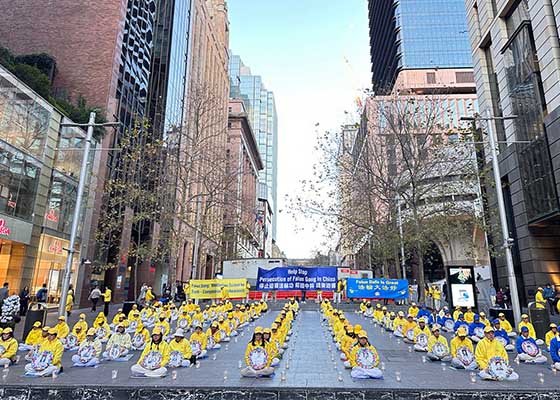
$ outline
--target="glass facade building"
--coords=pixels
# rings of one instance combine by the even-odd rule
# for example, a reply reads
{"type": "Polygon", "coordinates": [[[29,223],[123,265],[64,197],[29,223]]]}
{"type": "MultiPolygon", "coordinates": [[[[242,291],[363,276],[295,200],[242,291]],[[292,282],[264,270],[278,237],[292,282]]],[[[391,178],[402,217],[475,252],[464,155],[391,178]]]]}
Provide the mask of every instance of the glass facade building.
{"type": "Polygon", "coordinates": [[[390,93],[399,71],[413,69],[472,68],[472,59],[469,41],[464,0],[369,0],[370,41],[373,81],[373,89],[380,94],[390,93]]]}
{"type": "Polygon", "coordinates": [[[252,75],[250,69],[244,65],[240,57],[236,55],[230,55],[230,63],[229,70],[231,86],[231,97],[240,98],[245,101],[253,131],[256,137],[261,158],[265,167],[259,174],[259,184],[258,197],[268,201],[273,211],[272,226],[272,232],[267,234],[272,236],[272,240],[276,240],[277,200],[278,141],[278,124],[276,106],[273,92],[266,89],[261,77],[257,75],[252,75]]]}

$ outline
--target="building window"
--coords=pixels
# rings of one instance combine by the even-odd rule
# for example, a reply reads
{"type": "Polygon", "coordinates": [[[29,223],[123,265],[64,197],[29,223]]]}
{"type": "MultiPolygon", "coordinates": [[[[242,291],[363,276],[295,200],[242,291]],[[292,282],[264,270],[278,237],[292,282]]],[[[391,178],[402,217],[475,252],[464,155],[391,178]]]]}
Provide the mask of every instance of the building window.
{"type": "Polygon", "coordinates": [[[529,222],[536,222],[558,212],[559,208],[548,144],[543,121],[543,115],[546,110],[534,39],[529,18],[527,0],[521,0],[506,22],[509,38],[503,50],[506,67],[506,74],[512,107],[512,113],[518,116],[514,121],[516,140],[530,142],[517,144],[517,148],[526,210],[529,222]]]}
{"type": "MultiPolygon", "coordinates": [[[[487,75],[489,80],[489,89],[492,108],[493,116],[498,117],[503,117],[500,92],[497,79],[497,75],[495,71],[492,53],[491,50],[491,42],[487,47],[483,49],[487,75]]],[[[502,142],[506,142],[505,126],[504,121],[499,119],[495,121],[496,131],[498,141],[502,142]]],[[[506,143],[499,143],[500,150],[504,150],[506,146],[506,143]]]]}
{"type": "Polygon", "coordinates": [[[430,72],[426,73],[427,84],[436,84],[436,74],[433,72],[430,72]]]}
{"type": "Polygon", "coordinates": [[[474,76],[472,71],[468,71],[470,72],[456,72],[456,83],[473,83],[474,81],[474,76]]]}
{"type": "Polygon", "coordinates": [[[33,162],[31,158],[16,150],[11,150],[0,142],[0,213],[30,221],[32,220],[40,172],[40,168],[33,162]]]}

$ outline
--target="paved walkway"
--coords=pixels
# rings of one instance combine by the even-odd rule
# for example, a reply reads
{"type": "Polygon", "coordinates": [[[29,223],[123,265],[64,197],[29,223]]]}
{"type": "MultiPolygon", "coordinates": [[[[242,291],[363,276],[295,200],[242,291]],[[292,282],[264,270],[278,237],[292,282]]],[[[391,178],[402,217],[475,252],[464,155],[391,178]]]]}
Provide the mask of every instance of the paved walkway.
{"type": "MultiPolygon", "coordinates": [[[[346,313],[352,324],[360,323],[369,333],[371,342],[375,345],[385,366],[385,380],[351,380],[349,370],[345,370],[326,327],[321,327],[321,316],[318,310],[305,310],[300,312],[294,324],[294,333],[282,361],[273,377],[257,379],[240,378],[238,364],[243,360],[245,348],[255,325],[270,326],[278,312],[271,310],[246,329],[244,333],[220,350],[211,352],[209,358],[202,360],[199,368],[178,369],[175,381],[170,373],[164,379],[130,379],[130,366],[138,360],[138,353],[128,362],[104,362],[97,368],[72,368],[70,358],[72,353],[65,353],[63,359],[66,372],[55,379],[49,378],[35,379],[23,377],[24,360],[20,361],[20,365],[10,367],[2,384],[22,386],[34,385],[95,387],[100,385],[108,387],[145,387],[253,388],[337,388],[341,389],[386,388],[412,389],[503,390],[560,390],[560,372],[556,375],[545,366],[513,365],[522,378],[517,382],[485,382],[478,379],[476,383],[471,383],[469,373],[451,369],[438,363],[422,363],[422,354],[407,351],[408,345],[393,339],[391,335],[361,316],[350,311],[346,313]],[[544,384],[539,383],[538,372],[544,373],[544,384]],[[395,376],[397,371],[401,373],[402,381],[397,383],[395,376]],[[113,369],[117,371],[117,379],[111,379],[113,369]],[[285,371],[285,382],[280,378],[285,371]],[[228,379],[224,380],[226,370],[228,379]]],[[[74,313],[70,321],[76,318],[78,313],[74,313]]]]}

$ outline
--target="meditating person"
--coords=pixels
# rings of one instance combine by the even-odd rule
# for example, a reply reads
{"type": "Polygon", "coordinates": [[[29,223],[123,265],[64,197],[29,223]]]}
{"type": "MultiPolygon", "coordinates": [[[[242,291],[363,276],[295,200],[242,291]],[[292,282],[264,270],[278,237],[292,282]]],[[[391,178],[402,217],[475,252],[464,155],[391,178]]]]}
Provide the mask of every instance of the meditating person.
{"type": "Polygon", "coordinates": [[[96,335],[99,340],[103,343],[107,342],[111,334],[111,330],[106,318],[103,312],[100,312],[94,321],[93,327],[96,331],[96,335]]]}
{"type": "Polygon", "coordinates": [[[469,335],[471,340],[475,343],[477,343],[485,337],[484,334],[484,329],[486,328],[486,324],[480,321],[480,317],[478,314],[474,314],[473,318],[473,322],[469,324],[469,335]]]}
{"type": "Polygon", "coordinates": [[[66,322],[66,317],[64,316],[59,316],[58,318],[58,322],[54,327],[57,331],[57,338],[64,344],[66,338],[70,332],[70,328],[66,322]]]}
{"type": "Polygon", "coordinates": [[[132,347],[132,342],[131,338],[129,334],[125,332],[125,323],[119,323],[116,327],[116,332],[113,334],[111,336],[107,343],[106,350],[103,354],[103,358],[107,360],[112,361],[126,360],[128,354],[132,347]]]}
{"type": "Polygon", "coordinates": [[[221,333],[219,330],[219,326],[217,321],[213,321],[210,325],[210,328],[206,331],[207,341],[207,346],[208,350],[216,350],[221,348],[221,345],[219,344],[221,340],[221,333]]]}
{"type": "Polygon", "coordinates": [[[517,357],[519,360],[529,364],[543,364],[547,362],[547,358],[542,353],[537,344],[536,340],[529,335],[529,331],[528,327],[524,326],[521,329],[520,335],[517,339],[516,343],[517,357]]]}
{"type": "Polygon", "coordinates": [[[170,352],[170,356],[169,367],[174,368],[184,367],[188,367],[196,362],[196,356],[192,352],[191,343],[185,337],[184,331],[182,328],[178,328],[169,344],[170,352]]]}
{"type": "Polygon", "coordinates": [[[77,351],[81,343],[85,340],[87,332],[82,330],[82,325],[77,325],[73,330],[66,338],[63,344],[65,351],[77,351]]]}
{"type": "MultiPolygon", "coordinates": [[[[403,311],[399,311],[396,318],[394,319],[392,327],[394,336],[400,338],[404,338],[405,332],[406,334],[405,328],[407,324],[407,319],[404,318],[404,313],[403,311]]],[[[414,318],[413,316],[412,319],[414,318]]]]}
{"type": "Polygon", "coordinates": [[[259,377],[270,377],[274,372],[274,368],[271,366],[272,362],[272,356],[266,348],[266,343],[263,337],[263,327],[256,327],[251,340],[248,344],[246,349],[245,356],[246,367],[241,370],[241,376],[254,378],[259,377]]]}
{"type": "Polygon", "coordinates": [[[460,327],[457,332],[455,337],[451,341],[451,366],[457,369],[461,369],[474,370],[478,368],[474,355],[474,347],[472,341],[467,337],[468,333],[465,327],[460,327]]]}
{"type": "Polygon", "coordinates": [[[404,338],[403,342],[410,344],[414,344],[414,334],[416,327],[417,329],[417,324],[414,320],[412,316],[413,315],[408,315],[407,318],[405,325],[403,327],[404,338]]]}
{"type": "Polygon", "coordinates": [[[0,331],[0,367],[5,368],[15,363],[16,359],[16,354],[18,350],[18,344],[16,340],[13,336],[13,332],[12,328],[8,327],[0,331]]]}
{"type": "Polygon", "coordinates": [[[20,351],[31,351],[34,347],[38,345],[42,338],[42,334],[41,323],[40,321],[35,321],[32,328],[29,332],[26,338],[24,343],[20,343],[18,349],[20,351]]]}
{"type": "Polygon", "coordinates": [[[529,335],[531,337],[535,340],[538,346],[540,346],[544,344],[544,340],[536,338],[536,333],[533,325],[529,320],[529,316],[526,314],[522,314],[521,319],[522,317],[522,321],[519,323],[518,328],[518,332],[521,332],[522,328],[525,327],[528,329],[529,335]]]}
{"type": "Polygon", "coordinates": [[[155,327],[152,333],[151,340],[145,347],[137,363],[132,366],[131,370],[133,377],[155,377],[159,378],[164,377],[167,373],[167,369],[166,367],[169,361],[169,346],[163,339],[163,332],[161,328],[155,327]]]}
{"type": "Polygon", "coordinates": [[[494,335],[496,340],[500,341],[507,351],[513,351],[515,350],[515,346],[511,343],[511,341],[510,337],[506,331],[506,330],[501,327],[501,322],[499,318],[497,318],[493,320],[494,335]]]}
{"type": "Polygon", "coordinates": [[[556,371],[560,371],[560,335],[558,334],[552,338],[550,344],[550,354],[552,361],[552,366],[556,371]]]}
{"type": "Polygon", "coordinates": [[[553,323],[550,323],[549,326],[550,330],[546,333],[545,338],[545,344],[547,349],[550,349],[550,345],[551,341],[558,333],[557,325],[553,323]]]}
{"type": "Polygon", "coordinates": [[[461,312],[458,316],[458,318],[455,323],[455,324],[453,329],[456,333],[460,327],[464,327],[468,333],[470,327],[468,322],[464,319],[464,316],[461,312]]]}
{"type": "Polygon", "coordinates": [[[351,377],[355,379],[383,379],[383,372],[378,368],[379,362],[379,356],[377,351],[374,346],[369,343],[367,332],[363,330],[357,334],[358,338],[358,343],[353,348],[349,360],[352,367],[351,377]]]}
{"type": "Polygon", "coordinates": [[[48,331],[48,338],[40,344],[39,348],[32,358],[30,363],[25,366],[26,376],[39,377],[51,376],[62,372],[62,366],[61,362],[64,349],[61,341],[57,338],[58,330],[54,328],[50,328],[48,331]]]}
{"type": "Polygon", "coordinates": [[[440,334],[440,326],[436,324],[432,328],[432,334],[428,340],[427,354],[427,358],[432,361],[438,361],[447,362],[451,361],[451,357],[448,342],[444,336],[440,334]]]}
{"type": "Polygon", "coordinates": [[[426,325],[426,319],[423,317],[418,320],[418,326],[414,330],[414,351],[421,352],[428,352],[428,342],[430,334],[430,330],[426,325]]]}
{"type": "Polygon", "coordinates": [[[476,361],[480,369],[479,376],[485,380],[495,380],[500,381],[504,380],[513,381],[520,379],[518,375],[509,365],[507,352],[502,344],[494,338],[494,329],[491,327],[485,327],[485,338],[479,342],[476,348],[475,355],[476,361]]]}
{"type": "Polygon", "coordinates": [[[507,332],[508,336],[512,337],[516,337],[517,335],[509,321],[505,318],[505,314],[501,312],[498,315],[498,319],[500,320],[500,324],[503,329],[507,332]]]}
{"type": "Polygon", "coordinates": [[[194,355],[199,359],[205,358],[207,355],[207,350],[208,336],[202,332],[202,325],[194,325],[194,331],[191,335],[189,342],[190,341],[192,353],[194,355]]]}
{"type": "Polygon", "coordinates": [[[94,328],[91,328],[87,331],[86,338],[80,345],[76,354],[72,356],[72,362],[75,367],[94,367],[100,364],[99,358],[102,352],[102,345],[100,341],[96,338],[96,333],[94,328]]]}
{"type": "Polygon", "coordinates": [[[137,326],[132,335],[131,342],[131,349],[134,351],[143,350],[150,339],[150,334],[147,328],[144,326],[141,320],[137,322],[137,326]]]}

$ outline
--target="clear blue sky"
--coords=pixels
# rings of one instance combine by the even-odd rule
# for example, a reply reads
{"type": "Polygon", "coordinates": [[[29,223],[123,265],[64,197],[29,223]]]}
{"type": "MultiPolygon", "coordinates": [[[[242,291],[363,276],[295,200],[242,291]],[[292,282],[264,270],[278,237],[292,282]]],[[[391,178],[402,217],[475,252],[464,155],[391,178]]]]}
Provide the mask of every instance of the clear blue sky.
{"type": "MultiPolygon", "coordinates": [[[[277,105],[279,126],[279,182],[278,193],[279,209],[285,210],[284,196],[298,191],[300,180],[312,178],[313,151],[317,135],[316,123],[320,123],[320,129],[335,129],[343,123],[350,122],[343,111],[355,111],[355,98],[360,95],[360,89],[370,87],[369,40],[367,22],[367,0],[230,0],[228,4],[230,25],[230,47],[251,69],[253,74],[262,76],[266,87],[274,92],[277,105]]],[[[309,257],[313,249],[318,248],[323,238],[321,232],[313,232],[309,229],[294,233],[294,222],[283,210],[278,219],[278,245],[291,258],[309,257]]]]}

